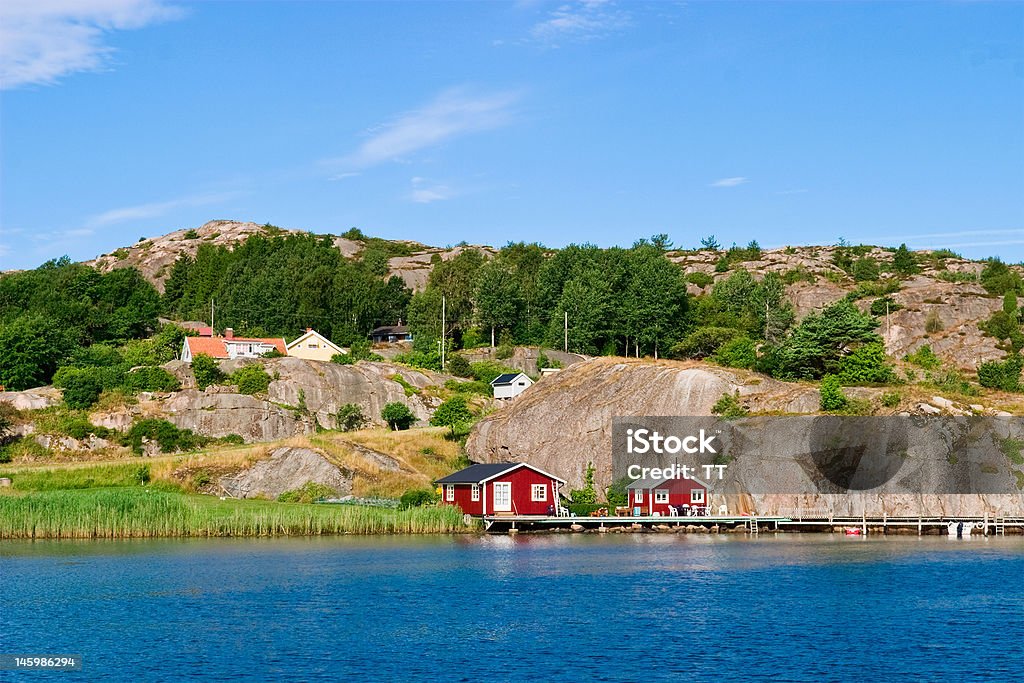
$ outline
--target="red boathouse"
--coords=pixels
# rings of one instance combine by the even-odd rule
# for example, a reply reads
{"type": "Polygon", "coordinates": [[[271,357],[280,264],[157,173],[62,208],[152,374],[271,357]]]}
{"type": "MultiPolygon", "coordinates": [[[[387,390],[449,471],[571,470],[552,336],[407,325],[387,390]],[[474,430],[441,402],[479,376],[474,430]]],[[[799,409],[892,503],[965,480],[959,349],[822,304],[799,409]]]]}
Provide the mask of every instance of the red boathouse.
{"type": "Polygon", "coordinates": [[[465,513],[476,516],[505,514],[514,515],[553,515],[558,508],[558,489],[565,481],[526,463],[494,463],[490,464],[476,464],[436,481],[440,487],[442,503],[456,505],[465,513]]]}
{"type": "Polygon", "coordinates": [[[704,514],[710,502],[707,484],[696,478],[639,479],[634,481],[626,487],[628,495],[628,505],[632,514],[644,516],[670,516],[694,514],[704,514]]]}

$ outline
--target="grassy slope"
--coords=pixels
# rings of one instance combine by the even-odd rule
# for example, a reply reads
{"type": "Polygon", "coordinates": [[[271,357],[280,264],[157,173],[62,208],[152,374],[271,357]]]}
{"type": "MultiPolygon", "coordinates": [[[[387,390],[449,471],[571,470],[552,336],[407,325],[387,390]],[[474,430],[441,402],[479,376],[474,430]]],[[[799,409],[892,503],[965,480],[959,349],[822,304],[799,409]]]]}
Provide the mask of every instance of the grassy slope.
{"type": "Polygon", "coordinates": [[[445,440],[443,429],[426,429],[401,432],[370,430],[345,434],[326,433],[269,444],[256,444],[197,453],[82,463],[48,462],[0,466],[0,476],[12,478],[12,487],[0,490],[0,538],[184,536],[245,536],[352,533],[444,533],[466,531],[461,512],[451,508],[425,508],[403,511],[346,505],[308,505],[256,500],[222,500],[212,496],[196,495],[196,472],[220,473],[246,467],[282,445],[321,448],[334,463],[354,471],[354,493],[362,497],[397,497],[408,488],[432,488],[432,481],[462,465],[459,444],[445,440]],[[398,461],[399,471],[383,469],[357,454],[353,444],[384,453],[398,461]]]}

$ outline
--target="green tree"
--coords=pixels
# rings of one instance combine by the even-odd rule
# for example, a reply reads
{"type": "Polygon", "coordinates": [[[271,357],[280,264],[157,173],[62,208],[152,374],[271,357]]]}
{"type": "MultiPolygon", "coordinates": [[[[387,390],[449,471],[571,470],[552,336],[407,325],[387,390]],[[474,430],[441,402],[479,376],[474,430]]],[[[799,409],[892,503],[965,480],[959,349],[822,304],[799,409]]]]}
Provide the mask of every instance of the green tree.
{"type": "Polygon", "coordinates": [[[829,412],[837,411],[841,410],[847,406],[848,401],[842,390],[840,379],[834,375],[827,375],[822,378],[819,389],[820,393],[820,407],[822,411],[829,412]]]}
{"type": "Polygon", "coordinates": [[[465,398],[459,396],[455,396],[443,402],[436,410],[430,420],[430,424],[436,426],[448,426],[453,432],[458,427],[470,424],[475,419],[467,404],[465,398]]]}
{"type": "Polygon", "coordinates": [[[340,431],[347,432],[360,429],[368,423],[368,419],[363,412],[361,407],[357,404],[352,403],[348,403],[341,406],[335,415],[337,427],[340,431]]]}
{"type": "Polygon", "coordinates": [[[211,385],[220,383],[224,381],[225,377],[216,360],[210,356],[205,354],[198,354],[193,359],[191,365],[198,389],[202,390],[211,385]]]}
{"type": "Polygon", "coordinates": [[[896,380],[895,374],[885,354],[883,344],[877,341],[864,344],[854,350],[842,359],[839,379],[846,384],[890,383],[896,380]]]}
{"type": "Polygon", "coordinates": [[[470,362],[463,355],[454,354],[448,361],[448,372],[458,377],[473,377],[473,372],[470,362]]]}
{"type": "Polygon", "coordinates": [[[416,417],[405,404],[396,401],[386,404],[382,410],[381,417],[389,426],[393,430],[406,430],[416,421],[416,417]]]}
{"type": "Polygon", "coordinates": [[[905,243],[900,245],[894,253],[892,265],[894,270],[901,275],[910,275],[918,272],[919,268],[914,253],[910,251],[905,243]]]}
{"type": "Polygon", "coordinates": [[[592,463],[588,463],[584,477],[584,485],[582,489],[572,490],[570,495],[573,503],[580,504],[593,504],[597,502],[597,495],[594,482],[594,475],[595,469],[592,463]]]}
{"type": "Polygon", "coordinates": [[[238,387],[239,393],[249,395],[267,392],[271,381],[271,378],[261,365],[255,364],[250,364],[240,368],[232,374],[231,379],[238,387]]]}
{"type": "Polygon", "coordinates": [[[980,384],[985,387],[1014,392],[1021,392],[1021,373],[1024,368],[1024,356],[1013,354],[1002,362],[992,361],[982,363],[978,368],[978,379],[980,384]]]}
{"type": "Polygon", "coordinates": [[[842,360],[861,345],[873,342],[881,342],[881,338],[875,331],[877,320],[871,316],[860,312],[852,302],[841,300],[818,313],[813,313],[806,316],[787,339],[771,354],[774,373],[783,378],[819,378],[826,374],[840,372],[842,360]]]}
{"type": "Polygon", "coordinates": [[[864,256],[857,260],[853,266],[853,276],[856,282],[874,281],[878,280],[880,275],[879,267],[876,261],[870,257],[864,256]]]}
{"type": "Polygon", "coordinates": [[[519,283],[512,268],[499,259],[494,259],[479,268],[475,292],[475,299],[478,322],[482,326],[490,330],[491,348],[495,346],[496,330],[508,330],[514,326],[522,305],[519,283]]]}
{"type": "Polygon", "coordinates": [[[59,381],[59,386],[63,391],[63,397],[65,405],[73,409],[88,409],[97,402],[103,389],[103,385],[97,370],[89,368],[65,368],[66,372],[62,372],[59,381]]]}
{"type": "Polygon", "coordinates": [[[16,317],[9,322],[0,322],[0,384],[11,390],[21,390],[44,385],[50,380],[60,361],[68,356],[75,347],[75,341],[70,338],[68,331],[54,326],[42,316],[29,314],[16,317]]]}

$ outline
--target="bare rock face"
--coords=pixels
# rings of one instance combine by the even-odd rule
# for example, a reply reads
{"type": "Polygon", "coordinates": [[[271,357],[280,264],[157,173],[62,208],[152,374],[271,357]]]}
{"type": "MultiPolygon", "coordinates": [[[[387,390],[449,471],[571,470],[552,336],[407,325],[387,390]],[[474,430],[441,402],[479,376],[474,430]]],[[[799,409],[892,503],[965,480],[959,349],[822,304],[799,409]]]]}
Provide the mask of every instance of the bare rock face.
{"type": "Polygon", "coordinates": [[[739,393],[741,401],[759,410],[778,410],[786,412],[810,412],[818,409],[818,393],[813,387],[778,382],[767,378],[751,375],[749,380],[737,372],[695,363],[607,358],[599,358],[575,364],[537,383],[505,407],[479,421],[467,440],[467,453],[474,462],[526,461],[568,480],[568,488],[580,488],[588,462],[595,464],[595,481],[602,489],[611,483],[611,439],[612,421],[615,416],[711,415],[711,408],[725,394],[739,393]]]}
{"type": "Polygon", "coordinates": [[[275,498],[285,492],[295,490],[311,482],[329,487],[342,496],[352,494],[352,473],[338,467],[328,460],[322,452],[308,448],[282,447],[272,452],[270,458],[258,462],[250,468],[221,478],[219,483],[231,496],[242,498],[264,497],[275,498]]]}
{"type": "Polygon", "coordinates": [[[62,399],[61,391],[52,387],[41,387],[23,391],[8,391],[0,392],[0,402],[7,403],[19,410],[32,410],[46,408],[60,403],[62,399]]]}
{"type": "MultiPolygon", "coordinates": [[[[267,394],[253,396],[238,394],[235,387],[228,385],[209,386],[205,391],[189,388],[160,399],[144,402],[130,416],[124,414],[96,415],[96,423],[117,428],[140,411],[158,417],[164,417],[180,427],[213,437],[238,434],[247,442],[276,440],[315,431],[317,424],[329,428],[336,428],[336,413],[345,404],[357,404],[370,423],[383,425],[380,415],[384,406],[391,402],[405,403],[419,420],[428,420],[437,401],[416,393],[421,389],[444,382],[449,377],[385,363],[368,362],[346,365],[287,357],[270,359],[239,359],[220,362],[221,371],[229,375],[244,365],[260,364],[272,378],[267,394]]],[[[189,365],[175,361],[164,366],[182,381],[183,387],[196,386],[189,365]]]]}
{"type": "Polygon", "coordinates": [[[267,234],[267,228],[253,223],[215,219],[193,230],[183,229],[150,239],[144,239],[133,245],[99,257],[86,263],[103,272],[125,267],[136,267],[161,293],[174,262],[183,255],[194,256],[201,244],[225,245],[230,248],[255,234],[267,234]]]}
{"type": "Polygon", "coordinates": [[[312,420],[291,410],[252,396],[229,393],[200,392],[194,389],[178,392],[162,404],[163,416],[180,428],[185,428],[206,436],[221,437],[238,433],[246,442],[278,440],[299,434],[311,433],[316,429],[312,420]]]}
{"type": "Polygon", "coordinates": [[[406,286],[417,292],[425,289],[433,265],[437,262],[450,260],[467,250],[474,250],[483,254],[485,258],[491,258],[497,251],[491,247],[475,245],[461,246],[448,249],[431,248],[413,243],[417,247],[422,247],[422,250],[408,256],[392,257],[388,262],[389,271],[388,276],[396,276],[402,279],[406,286]]]}

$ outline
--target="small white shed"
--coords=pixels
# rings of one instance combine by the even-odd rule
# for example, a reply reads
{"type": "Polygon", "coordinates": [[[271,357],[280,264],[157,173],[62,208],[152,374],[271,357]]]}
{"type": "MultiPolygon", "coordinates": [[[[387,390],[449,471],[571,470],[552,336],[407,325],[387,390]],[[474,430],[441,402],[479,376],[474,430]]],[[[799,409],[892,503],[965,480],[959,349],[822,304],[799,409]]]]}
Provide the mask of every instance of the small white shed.
{"type": "Polygon", "coordinates": [[[533,385],[533,380],[523,373],[507,373],[498,376],[491,383],[493,390],[493,395],[495,399],[511,399],[516,397],[528,388],[533,385]]]}

